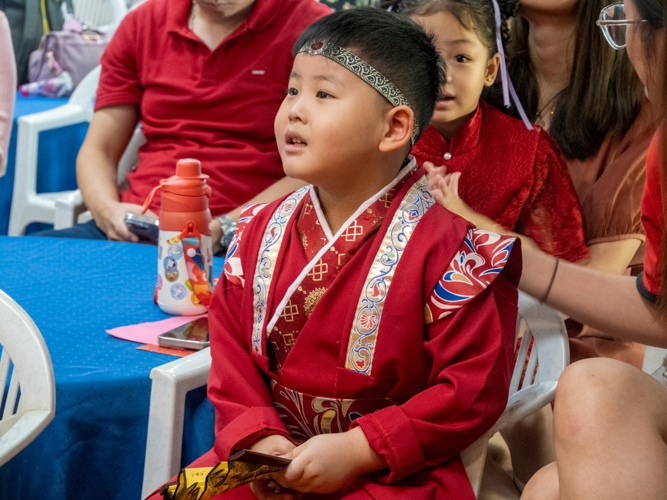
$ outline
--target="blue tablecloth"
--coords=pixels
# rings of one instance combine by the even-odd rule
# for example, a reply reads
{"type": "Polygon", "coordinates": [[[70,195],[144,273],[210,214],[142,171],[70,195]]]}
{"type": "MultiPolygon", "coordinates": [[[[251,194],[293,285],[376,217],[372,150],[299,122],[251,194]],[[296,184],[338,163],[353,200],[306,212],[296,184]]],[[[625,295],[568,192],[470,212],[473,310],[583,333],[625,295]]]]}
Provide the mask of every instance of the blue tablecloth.
{"type": "MultiPolygon", "coordinates": [[[[37,182],[37,192],[55,192],[76,189],[75,160],[88,128],[88,123],[82,123],[41,133],[39,139],[37,182]]],[[[48,110],[67,103],[68,98],[22,97],[17,93],[14,111],[14,120],[8,154],[7,172],[4,177],[0,177],[0,235],[7,235],[13,190],[16,153],[17,127],[17,117],[48,110]]],[[[48,226],[34,224],[33,231],[38,230],[48,226]]]]}
{"type": "MultiPolygon", "coordinates": [[[[132,500],[140,498],[144,461],[150,394],[150,369],[178,358],[137,350],[137,344],[113,338],[104,331],[112,327],[168,318],[152,301],[156,268],[156,247],[129,243],[25,237],[0,237],[0,287],[22,306],[37,324],[48,346],[53,363],[56,382],[56,417],[37,439],[0,469],[0,499],[73,500],[95,498],[132,500]]],[[[183,464],[188,464],[213,446],[213,409],[201,389],[188,394],[183,464]]],[[[214,271],[217,276],[222,270],[223,259],[214,258],[214,271]]]]}

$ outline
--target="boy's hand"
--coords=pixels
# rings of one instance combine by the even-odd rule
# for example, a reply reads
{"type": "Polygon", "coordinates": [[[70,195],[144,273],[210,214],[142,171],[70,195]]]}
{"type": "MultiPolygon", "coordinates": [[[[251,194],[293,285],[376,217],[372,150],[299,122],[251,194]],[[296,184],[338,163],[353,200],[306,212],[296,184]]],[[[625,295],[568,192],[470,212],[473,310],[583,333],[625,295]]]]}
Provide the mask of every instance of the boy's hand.
{"type": "MultiPolygon", "coordinates": [[[[250,485],[251,490],[259,500],[298,500],[302,496],[300,493],[283,488],[273,478],[269,477],[253,481],[250,485]]],[[[289,455],[292,450],[296,447],[292,442],[283,436],[279,435],[272,435],[261,438],[248,449],[258,452],[276,456],[283,455],[289,455]]]]}
{"type": "Polygon", "coordinates": [[[292,459],[292,463],[281,472],[274,474],[275,480],[284,487],[304,493],[329,493],[337,491],[351,479],[363,473],[387,467],[386,462],[371,449],[362,430],[358,427],[343,433],[317,435],[295,449],[285,457],[292,459]]]}

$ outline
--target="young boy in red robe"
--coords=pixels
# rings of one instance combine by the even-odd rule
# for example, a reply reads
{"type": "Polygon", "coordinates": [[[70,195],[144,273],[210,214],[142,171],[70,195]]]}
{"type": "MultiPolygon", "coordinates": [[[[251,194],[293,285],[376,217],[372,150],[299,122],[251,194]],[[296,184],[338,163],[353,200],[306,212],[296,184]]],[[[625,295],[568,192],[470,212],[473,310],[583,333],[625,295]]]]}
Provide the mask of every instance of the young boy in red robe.
{"type": "Polygon", "coordinates": [[[436,45],[448,68],[447,78],[430,124],[412,152],[418,163],[429,170],[429,185],[437,201],[482,229],[525,236],[524,243],[535,244],[545,252],[573,262],[588,258],[580,206],[564,158],[554,140],[540,126],[530,131],[522,122],[499,111],[481,100],[484,90],[494,85],[502,57],[497,32],[493,0],[413,0],[404,3],[401,13],[410,17],[436,36],[436,45]],[[458,193],[449,193],[441,181],[445,174],[456,178],[458,193]]]}
{"type": "Polygon", "coordinates": [[[493,425],[506,406],[512,367],[521,259],[516,239],[474,229],[469,223],[433,202],[424,173],[408,153],[431,117],[442,79],[441,62],[429,36],[408,19],[377,9],[355,9],[332,14],[311,25],[297,42],[287,95],[275,121],[276,135],[286,174],[313,184],[273,203],[245,208],[210,309],[212,365],[207,393],[216,410],[215,447],[191,466],[211,466],[244,448],[290,458],[293,462],[273,478],[223,493],[219,498],[308,499],[311,493],[325,494],[322,498],[439,498],[465,500],[475,498],[458,454],[493,425]]]}

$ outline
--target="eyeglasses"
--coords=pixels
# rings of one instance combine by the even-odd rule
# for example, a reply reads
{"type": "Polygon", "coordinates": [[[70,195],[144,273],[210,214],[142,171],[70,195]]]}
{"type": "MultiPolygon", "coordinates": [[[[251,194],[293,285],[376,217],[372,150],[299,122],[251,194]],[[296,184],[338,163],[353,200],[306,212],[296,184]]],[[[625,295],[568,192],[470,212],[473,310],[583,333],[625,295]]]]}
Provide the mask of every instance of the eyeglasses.
{"type": "Polygon", "coordinates": [[[625,7],[623,3],[615,3],[602,9],[599,18],[595,24],[601,28],[607,41],[613,49],[620,50],[626,46],[626,37],[627,25],[636,24],[647,22],[646,20],[630,20],[626,19],[625,7]]]}

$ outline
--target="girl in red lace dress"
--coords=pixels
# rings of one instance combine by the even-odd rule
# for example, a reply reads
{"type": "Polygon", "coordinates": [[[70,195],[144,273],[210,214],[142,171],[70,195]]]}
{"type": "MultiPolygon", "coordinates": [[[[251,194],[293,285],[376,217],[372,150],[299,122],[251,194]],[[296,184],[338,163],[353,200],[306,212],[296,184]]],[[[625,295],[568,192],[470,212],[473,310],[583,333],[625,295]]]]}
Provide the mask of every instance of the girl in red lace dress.
{"type": "Polygon", "coordinates": [[[493,85],[500,66],[493,0],[407,0],[400,3],[402,12],[436,35],[436,45],[448,68],[447,81],[429,126],[412,151],[419,165],[424,164],[429,172],[429,185],[436,199],[480,228],[503,233],[514,232],[521,236],[525,244],[536,244],[547,253],[575,262],[588,257],[579,202],[562,155],[546,131],[538,128],[529,130],[521,121],[503,114],[480,99],[484,90],[493,85]],[[451,200],[444,200],[439,184],[443,176],[451,173],[459,174],[457,203],[461,206],[451,207],[451,200]]]}

